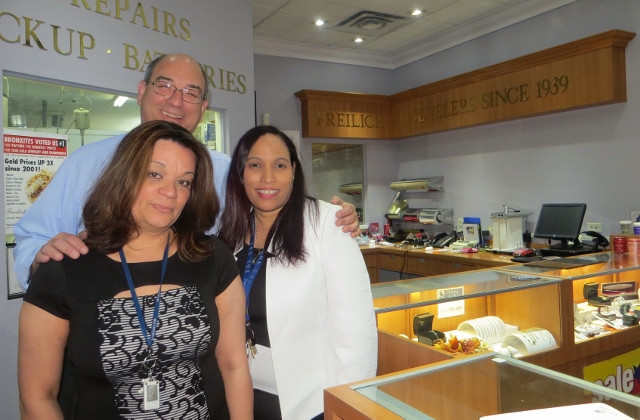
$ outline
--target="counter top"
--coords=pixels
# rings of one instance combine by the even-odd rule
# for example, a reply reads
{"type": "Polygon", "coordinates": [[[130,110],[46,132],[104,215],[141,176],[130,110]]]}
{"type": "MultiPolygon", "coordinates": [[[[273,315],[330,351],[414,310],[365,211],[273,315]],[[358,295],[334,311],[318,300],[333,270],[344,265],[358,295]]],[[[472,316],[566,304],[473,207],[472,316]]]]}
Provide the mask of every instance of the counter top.
{"type": "Polygon", "coordinates": [[[405,249],[393,246],[377,245],[371,247],[367,245],[362,245],[360,249],[363,255],[383,253],[390,254],[405,255],[415,257],[422,257],[442,260],[459,261],[465,260],[472,262],[482,262],[488,265],[498,265],[515,264],[510,260],[512,255],[500,254],[495,254],[491,252],[466,253],[456,252],[451,250],[435,249],[429,253],[423,248],[411,248],[405,249]]]}

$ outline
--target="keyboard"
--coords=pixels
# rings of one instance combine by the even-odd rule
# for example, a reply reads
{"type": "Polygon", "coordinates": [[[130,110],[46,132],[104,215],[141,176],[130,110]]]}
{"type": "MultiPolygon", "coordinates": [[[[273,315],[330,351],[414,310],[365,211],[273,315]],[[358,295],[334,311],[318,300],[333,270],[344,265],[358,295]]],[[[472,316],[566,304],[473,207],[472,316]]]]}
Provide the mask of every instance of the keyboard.
{"type": "Polygon", "coordinates": [[[511,261],[519,263],[526,263],[535,262],[543,260],[543,256],[521,256],[519,257],[513,257],[512,256],[511,261]]]}

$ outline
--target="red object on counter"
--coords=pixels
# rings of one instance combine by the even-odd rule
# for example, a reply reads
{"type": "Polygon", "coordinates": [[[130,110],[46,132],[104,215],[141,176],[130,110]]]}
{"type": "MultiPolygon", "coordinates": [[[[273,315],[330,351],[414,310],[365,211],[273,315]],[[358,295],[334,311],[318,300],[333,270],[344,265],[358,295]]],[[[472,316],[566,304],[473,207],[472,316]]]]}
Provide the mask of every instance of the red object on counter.
{"type": "MultiPolygon", "coordinates": [[[[629,237],[628,239],[627,237],[627,243],[628,253],[631,255],[640,255],[640,238],[629,237]]],[[[614,248],[615,246],[615,241],[614,243],[614,248]]]]}
{"type": "Polygon", "coordinates": [[[613,238],[613,244],[614,252],[620,254],[628,252],[627,239],[626,237],[622,236],[617,236],[613,238]]]}
{"type": "Polygon", "coordinates": [[[370,236],[374,236],[374,235],[379,233],[379,224],[376,222],[369,224],[369,230],[370,236]]]}

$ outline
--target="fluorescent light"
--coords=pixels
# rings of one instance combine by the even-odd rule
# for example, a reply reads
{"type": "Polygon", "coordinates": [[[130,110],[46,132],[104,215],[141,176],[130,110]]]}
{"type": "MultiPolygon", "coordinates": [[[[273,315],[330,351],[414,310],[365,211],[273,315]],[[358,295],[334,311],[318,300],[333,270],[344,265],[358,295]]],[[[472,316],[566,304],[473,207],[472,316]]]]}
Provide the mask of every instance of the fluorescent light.
{"type": "Polygon", "coordinates": [[[114,101],[113,106],[116,107],[121,107],[129,98],[125,96],[118,96],[114,101]]]}
{"type": "Polygon", "coordinates": [[[355,40],[354,38],[354,42],[359,43],[363,42],[363,39],[359,37],[358,36],[355,40]]]}
{"type": "Polygon", "coordinates": [[[412,16],[418,16],[422,14],[424,12],[422,11],[423,10],[417,9],[412,12],[412,16]]]}
{"type": "Polygon", "coordinates": [[[325,22],[321,19],[317,19],[315,22],[316,27],[317,26],[321,26],[324,25],[325,22]]]}

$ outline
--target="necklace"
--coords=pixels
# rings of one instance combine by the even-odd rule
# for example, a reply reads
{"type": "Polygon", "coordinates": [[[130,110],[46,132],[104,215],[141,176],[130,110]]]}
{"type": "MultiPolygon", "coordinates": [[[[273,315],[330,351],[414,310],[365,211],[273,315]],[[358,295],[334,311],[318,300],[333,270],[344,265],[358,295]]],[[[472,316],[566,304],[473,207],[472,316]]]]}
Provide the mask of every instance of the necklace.
{"type": "Polygon", "coordinates": [[[252,264],[254,264],[256,263],[258,258],[259,258],[261,252],[263,252],[263,249],[254,248],[253,253],[252,260],[252,264]]]}

